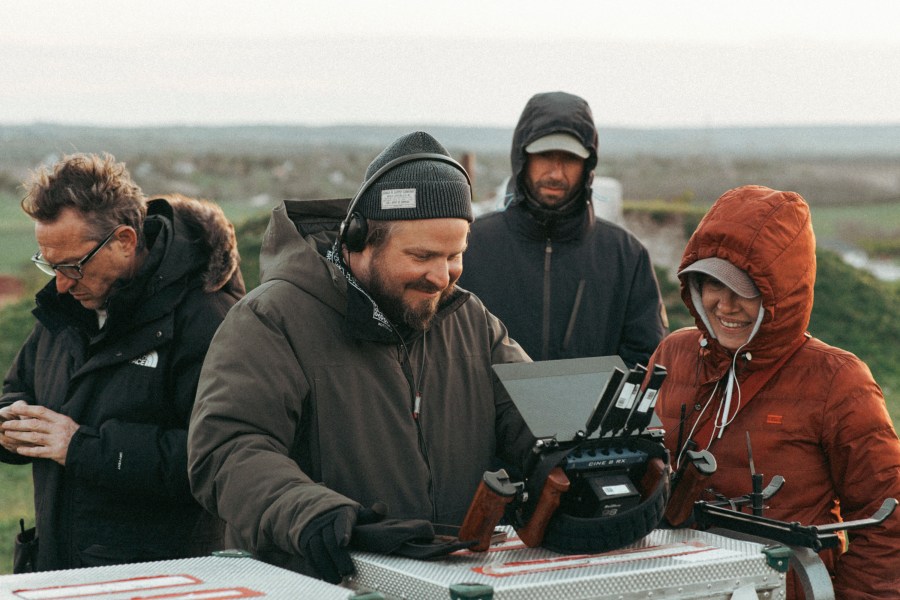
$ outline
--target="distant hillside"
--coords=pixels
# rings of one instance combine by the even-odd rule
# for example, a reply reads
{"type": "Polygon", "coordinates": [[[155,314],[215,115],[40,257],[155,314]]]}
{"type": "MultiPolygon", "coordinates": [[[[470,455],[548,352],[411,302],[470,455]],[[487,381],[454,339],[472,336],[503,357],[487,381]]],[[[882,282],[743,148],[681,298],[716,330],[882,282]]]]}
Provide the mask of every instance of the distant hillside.
{"type": "MultiPolygon", "coordinates": [[[[513,128],[484,128],[418,124],[381,126],[341,125],[322,127],[291,125],[260,125],[213,127],[157,127],[123,128],[92,127],[52,124],[0,125],[0,162],[42,159],[49,153],[70,153],[76,151],[95,151],[100,148],[116,154],[155,153],[163,150],[201,152],[238,152],[242,154],[273,154],[329,146],[380,148],[399,136],[414,129],[426,129],[452,150],[460,151],[508,153],[513,128]]],[[[658,129],[608,128],[600,124],[600,146],[602,155],[627,157],[637,155],[677,156],[790,157],[883,156],[900,157],[900,125],[868,126],[850,126],[658,129]]]]}
{"type": "MultiPolygon", "coordinates": [[[[346,197],[354,194],[370,161],[389,142],[415,126],[276,126],[108,128],[51,124],[0,126],[0,273],[13,273],[32,251],[32,226],[20,209],[21,185],[31,169],[72,152],[109,152],[126,163],[146,194],[177,192],[218,201],[234,219],[288,198],[346,197]]],[[[900,124],[880,127],[864,126],[691,129],[641,129],[601,128],[599,176],[615,178],[621,183],[625,200],[674,202],[704,210],[726,189],[750,183],[799,192],[811,204],[819,245],[863,250],[877,259],[900,259],[896,222],[900,217],[900,124]]],[[[511,129],[434,126],[420,126],[436,135],[457,159],[469,152],[474,201],[492,205],[497,190],[508,176],[511,129]]]]}

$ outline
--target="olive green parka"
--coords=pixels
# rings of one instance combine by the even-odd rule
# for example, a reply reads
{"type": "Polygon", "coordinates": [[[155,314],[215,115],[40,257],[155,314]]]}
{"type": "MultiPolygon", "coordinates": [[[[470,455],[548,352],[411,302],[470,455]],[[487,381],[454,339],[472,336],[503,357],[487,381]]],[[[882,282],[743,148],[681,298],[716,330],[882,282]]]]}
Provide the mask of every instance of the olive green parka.
{"type": "Polygon", "coordinates": [[[523,350],[508,337],[502,324],[473,296],[460,290],[440,307],[428,332],[402,338],[373,319],[374,304],[354,303],[361,297],[337,262],[325,256],[335,251],[336,229],[348,208],[345,201],[287,201],[274,209],[261,250],[262,283],[232,309],[216,336],[203,368],[189,436],[190,474],[193,492],[200,502],[227,522],[229,542],[273,563],[307,573],[298,541],[305,526],[317,515],[343,505],[370,506],[379,500],[387,504],[390,518],[420,518],[443,524],[460,525],[482,475],[500,456],[511,464],[520,463],[533,440],[510,399],[492,374],[491,364],[528,360],[523,350]],[[413,415],[416,391],[422,396],[418,418],[413,415]]]}

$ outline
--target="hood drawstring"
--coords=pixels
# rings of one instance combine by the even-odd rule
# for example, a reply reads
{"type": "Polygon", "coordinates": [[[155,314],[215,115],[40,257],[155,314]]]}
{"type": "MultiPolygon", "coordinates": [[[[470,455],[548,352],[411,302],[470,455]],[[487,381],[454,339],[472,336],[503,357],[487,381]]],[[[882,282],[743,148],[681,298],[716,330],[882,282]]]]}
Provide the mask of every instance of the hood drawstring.
{"type": "Polygon", "coordinates": [[[730,424],[729,416],[734,388],[737,387],[737,395],[738,405],[735,411],[735,416],[740,407],[740,386],[735,377],[734,365],[732,365],[728,372],[727,381],[724,392],[724,400],[720,405],[716,417],[716,428],[718,432],[715,436],[720,439],[727,425],[730,424]]]}
{"type": "MultiPolygon", "coordinates": [[[[717,381],[707,400],[697,416],[686,438],[685,439],[689,441],[692,440],[702,419],[704,414],[709,407],[713,400],[719,387],[720,381],[717,381]]],[[[676,469],[680,466],[682,458],[686,450],[689,449],[690,444],[686,443],[679,449],[675,462],[676,469]]],[[[714,436],[712,436],[704,448],[708,450],[712,443],[714,436]]]]}
{"type": "MultiPolygon", "coordinates": [[[[740,409],[741,405],[741,387],[736,375],[736,362],[742,348],[746,346],[750,340],[746,342],[735,351],[728,373],[726,386],[724,392],[724,399],[716,416],[717,423],[715,427],[718,431],[716,438],[721,438],[726,426],[730,424],[736,416],[740,409]],[[731,409],[733,394],[736,387],[737,393],[737,406],[731,415],[731,409]]],[[[753,359],[750,352],[743,353],[743,358],[748,362],[753,359]]],[[[757,327],[760,320],[758,319],[757,327]]]]}
{"type": "MultiPolygon", "coordinates": [[[[712,403],[724,379],[725,385],[721,397],[721,401],[714,417],[713,432],[704,449],[709,449],[715,439],[721,438],[725,429],[733,420],[740,409],[742,401],[741,388],[736,375],[736,362],[741,350],[749,342],[749,338],[735,353],[726,376],[717,381],[710,394],[696,418],[688,434],[686,439],[691,440],[695,434],[704,414],[712,403]],[[731,408],[734,399],[735,389],[737,393],[737,405],[733,412],[731,408]]],[[[686,443],[679,451],[675,460],[676,468],[680,465],[684,452],[689,447],[686,443]]],[[[704,335],[698,342],[701,352],[705,350],[710,344],[704,335]]],[[[742,355],[746,361],[752,360],[751,352],[747,352],[742,355]]]]}

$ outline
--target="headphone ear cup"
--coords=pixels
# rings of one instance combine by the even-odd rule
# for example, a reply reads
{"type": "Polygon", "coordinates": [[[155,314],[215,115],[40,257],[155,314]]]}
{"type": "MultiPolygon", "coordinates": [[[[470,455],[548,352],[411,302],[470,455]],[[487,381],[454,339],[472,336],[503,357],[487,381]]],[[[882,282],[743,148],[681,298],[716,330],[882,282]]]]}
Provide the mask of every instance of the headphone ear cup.
{"type": "Polygon", "coordinates": [[[344,236],[344,243],[351,252],[360,252],[364,249],[368,232],[367,222],[365,218],[358,213],[353,213],[348,220],[344,236]]]}

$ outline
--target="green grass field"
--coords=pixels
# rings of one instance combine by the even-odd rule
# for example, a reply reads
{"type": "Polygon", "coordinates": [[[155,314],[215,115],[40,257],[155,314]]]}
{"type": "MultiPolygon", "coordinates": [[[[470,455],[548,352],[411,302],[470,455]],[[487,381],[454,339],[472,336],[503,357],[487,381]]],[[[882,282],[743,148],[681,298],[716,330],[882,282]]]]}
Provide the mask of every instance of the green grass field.
{"type": "Polygon", "coordinates": [[[1,464],[0,469],[0,574],[7,574],[12,572],[12,555],[14,537],[20,530],[19,520],[24,519],[26,528],[34,525],[34,512],[32,496],[33,492],[30,467],[1,464]]]}
{"type": "Polygon", "coordinates": [[[35,251],[34,230],[33,222],[22,210],[19,204],[20,199],[7,192],[0,192],[0,274],[9,273],[17,273],[35,251]]]}
{"type": "Polygon", "coordinates": [[[818,239],[843,240],[866,249],[872,240],[892,240],[897,244],[898,230],[898,223],[900,223],[900,202],[890,203],[859,205],[849,204],[842,206],[816,206],[812,208],[813,225],[818,239]]]}

